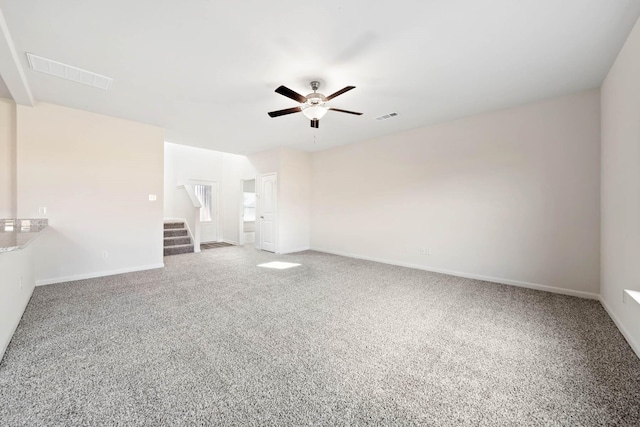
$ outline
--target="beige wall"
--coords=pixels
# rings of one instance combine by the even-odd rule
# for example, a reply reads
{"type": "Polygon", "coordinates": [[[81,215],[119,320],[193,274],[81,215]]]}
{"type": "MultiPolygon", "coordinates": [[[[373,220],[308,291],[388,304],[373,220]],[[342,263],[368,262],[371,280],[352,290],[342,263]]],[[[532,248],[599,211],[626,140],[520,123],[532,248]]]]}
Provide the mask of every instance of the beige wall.
{"type": "Polygon", "coordinates": [[[602,89],[602,206],[602,251],[601,295],[603,303],[640,358],[640,305],[630,301],[623,303],[623,289],[640,290],[640,53],[640,20],[635,26],[603,84],[602,89]]]}
{"type": "Polygon", "coordinates": [[[163,130],[152,126],[39,102],[34,108],[17,106],[17,215],[24,218],[49,217],[50,230],[37,247],[42,250],[37,258],[36,275],[37,283],[43,284],[128,271],[159,267],[163,266],[162,239],[163,205],[163,130]],[[148,201],[149,194],[157,194],[157,202],[148,201]],[[39,215],[39,207],[47,207],[47,215],[39,215]]]}
{"type": "Polygon", "coordinates": [[[600,107],[598,89],[587,92],[469,118],[315,153],[312,162],[311,247],[315,249],[518,285],[596,298],[599,291],[599,243],[600,107]],[[424,248],[432,254],[422,254],[424,248]]]}
{"type": "Polygon", "coordinates": [[[16,155],[16,139],[15,130],[16,122],[15,115],[16,107],[14,102],[8,99],[0,98],[0,218],[13,218],[16,214],[16,171],[15,167],[16,155]]]}
{"type": "Polygon", "coordinates": [[[279,229],[280,247],[280,253],[288,253],[306,250],[310,249],[310,212],[311,190],[311,153],[288,149],[283,149],[281,153],[281,163],[279,179],[279,201],[280,223],[284,225],[279,229]]]}

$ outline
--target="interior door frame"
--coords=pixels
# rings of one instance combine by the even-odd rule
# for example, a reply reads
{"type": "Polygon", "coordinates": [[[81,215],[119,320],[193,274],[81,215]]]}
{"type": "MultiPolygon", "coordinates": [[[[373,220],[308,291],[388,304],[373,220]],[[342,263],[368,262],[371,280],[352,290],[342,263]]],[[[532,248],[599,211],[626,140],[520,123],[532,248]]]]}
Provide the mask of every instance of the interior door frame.
{"type": "Polygon", "coordinates": [[[222,235],[220,225],[220,216],[221,218],[220,209],[220,186],[218,181],[211,181],[199,179],[188,179],[186,184],[195,185],[193,184],[206,185],[212,185],[212,190],[215,186],[216,194],[216,199],[215,203],[216,217],[215,223],[216,231],[216,241],[221,243],[222,239],[222,235]]]}
{"type": "MultiPolygon", "coordinates": [[[[240,180],[240,186],[239,209],[239,224],[238,245],[245,245],[244,238],[244,229],[243,225],[244,221],[244,214],[243,216],[244,208],[243,198],[244,188],[244,182],[247,181],[254,180],[256,189],[255,194],[258,195],[257,189],[259,180],[259,176],[245,178],[240,180]]],[[[256,223],[258,223],[258,201],[259,197],[256,196],[256,223]]],[[[256,248],[259,248],[258,242],[253,241],[256,248]]]]}
{"type": "Polygon", "coordinates": [[[274,224],[275,222],[274,231],[274,253],[279,254],[278,223],[278,183],[277,172],[269,172],[267,173],[259,174],[256,183],[256,226],[256,243],[255,248],[262,251],[262,221],[258,221],[262,215],[262,178],[264,177],[274,175],[276,183],[275,190],[275,205],[274,224]]]}

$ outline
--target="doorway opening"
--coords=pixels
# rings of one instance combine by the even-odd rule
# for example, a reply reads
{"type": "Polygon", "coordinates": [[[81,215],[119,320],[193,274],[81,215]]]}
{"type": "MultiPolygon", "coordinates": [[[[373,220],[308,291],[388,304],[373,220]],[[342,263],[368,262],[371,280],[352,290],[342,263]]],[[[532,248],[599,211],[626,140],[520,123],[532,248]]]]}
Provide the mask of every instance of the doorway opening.
{"type": "Polygon", "coordinates": [[[200,209],[200,243],[219,242],[219,235],[218,231],[219,227],[218,202],[218,182],[213,182],[189,180],[189,183],[193,185],[195,194],[202,206],[200,209]]]}
{"type": "Polygon", "coordinates": [[[242,202],[240,224],[241,228],[240,232],[241,244],[255,244],[256,224],[256,179],[248,179],[242,181],[242,202]]]}

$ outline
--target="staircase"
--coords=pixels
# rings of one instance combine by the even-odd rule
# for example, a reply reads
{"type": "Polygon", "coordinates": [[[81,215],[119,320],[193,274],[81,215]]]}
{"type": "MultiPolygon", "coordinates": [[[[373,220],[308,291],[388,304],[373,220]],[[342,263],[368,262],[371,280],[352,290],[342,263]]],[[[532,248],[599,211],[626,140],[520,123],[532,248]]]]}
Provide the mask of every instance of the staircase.
{"type": "Polygon", "coordinates": [[[188,233],[188,231],[183,221],[164,222],[164,256],[174,255],[194,252],[194,246],[188,233]]]}

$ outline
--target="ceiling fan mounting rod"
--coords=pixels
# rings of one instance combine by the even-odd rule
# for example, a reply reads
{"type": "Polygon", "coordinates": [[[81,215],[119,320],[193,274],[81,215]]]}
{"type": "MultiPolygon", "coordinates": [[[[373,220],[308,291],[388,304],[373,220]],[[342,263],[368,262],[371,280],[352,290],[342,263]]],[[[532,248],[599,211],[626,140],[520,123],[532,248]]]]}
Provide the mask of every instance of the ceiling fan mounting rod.
{"type": "Polygon", "coordinates": [[[310,84],[311,87],[314,92],[315,92],[319,89],[320,83],[321,82],[315,81],[311,81],[310,84]]]}

